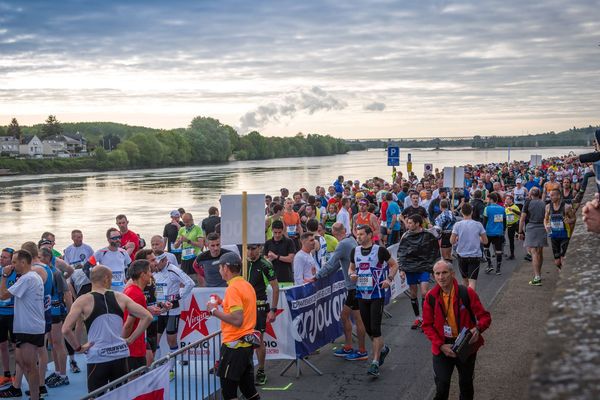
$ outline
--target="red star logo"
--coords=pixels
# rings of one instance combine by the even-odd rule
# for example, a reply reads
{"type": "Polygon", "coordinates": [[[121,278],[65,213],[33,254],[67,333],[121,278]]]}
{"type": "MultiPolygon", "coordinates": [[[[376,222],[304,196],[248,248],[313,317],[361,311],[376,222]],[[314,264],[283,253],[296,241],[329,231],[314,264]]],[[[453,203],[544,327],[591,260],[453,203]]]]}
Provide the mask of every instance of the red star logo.
{"type": "Polygon", "coordinates": [[[206,311],[201,311],[196,301],[195,295],[192,297],[189,309],[186,311],[182,311],[179,318],[185,322],[181,338],[182,339],[194,331],[197,331],[207,337],[209,333],[206,324],[207,319],[211,316],[210,312],[206,311]]]}
{"type": "MultiPolygon", "coordinates": [[[[275,339],[277,339],[277,337],[274,331],[274,329],[271,322],[267,321],[266,324],[265,333],[274,338],[275,339]]],[[[276,317],[284,311],[283,309],[277,309],[275,313],[275,315],[276,317]]]]}

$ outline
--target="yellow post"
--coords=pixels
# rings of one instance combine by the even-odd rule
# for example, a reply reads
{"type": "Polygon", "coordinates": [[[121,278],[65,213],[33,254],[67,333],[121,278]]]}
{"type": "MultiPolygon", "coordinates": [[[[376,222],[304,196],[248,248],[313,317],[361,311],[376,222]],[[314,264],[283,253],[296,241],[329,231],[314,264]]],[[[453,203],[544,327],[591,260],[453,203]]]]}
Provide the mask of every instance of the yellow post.
{"type": "Polygon", "coordinates": [[[247,234],[247,216],[248,212],[247,205],[247,192],[243,190],[242,195],[242,271],[244,279],[248,280],[247,261],[247,245],[248,247],[247,239],[248,241],[247,234]]]}

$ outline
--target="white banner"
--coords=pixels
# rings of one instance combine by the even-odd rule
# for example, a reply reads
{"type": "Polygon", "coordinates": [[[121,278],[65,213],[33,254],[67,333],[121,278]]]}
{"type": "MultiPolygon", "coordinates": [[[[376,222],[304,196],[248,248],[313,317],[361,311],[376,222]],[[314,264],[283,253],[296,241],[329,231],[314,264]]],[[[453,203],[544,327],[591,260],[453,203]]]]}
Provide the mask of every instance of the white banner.
{"type": "Polygon", "coordinates": [[[99,400],[120,400],[124,399],[139,400],[170,400],[169,370],[170,364],[167,363],[109,392],[102,396],[97,398],[99,400]]]}
{"type": "MultiPolygon", "coordinates": [[[[182,301],[181,313],[179,322],[178,341],[180,348],[197,341],[221,329],[221,321],[217,318],[211,316],[207,309],[206,305],[209,301],[210,295],[215,294],[224,299],[225,287],[217,287],[209,288],[193,288],[192,295],[182,301]]],[[[264,338],[267,359],[295,359],[295,343],[291,330],[292,326],[290,314],[284,293],[280,289],[279,303],[276,314],[276,320],[271,323],[267,322],[264,338]]],[[[211,340],[202,347],[202,353],[206,358],[213,359],[211,351],[215,353],[214,357],[218,360],[220,341],[214,340],[216,348],[212,349],[213,341],[211,340]]],[[[156,359],[165,356],[170,351],[166,341],[166,335],[162,336],[156,359]]],[[[272,293],[268,290],[269,300],[272,293]]]]}
{"type": "Polygon", "coordinates": [[[444,167],[443,174],[444,172],[444,187],[452,189],[455,188],[464,188],[464,167],[444,167]]]}
{"type": "MultiPolygon", "coordinates": [[[[406,279],[401,279],[399,272],[395,276],[391,286],[391,299],[394,299],[409,289],[409,285],[407,284],[406,279]]],[[[397,260],[397,255],[399,244],[397,243],[387,248],[392,258],[397,260]]]]}
{"type": "Polygon", "coordinates": [[[530,167],[536,167],[541,166],[542,160],[542,155],[531,155],[530,162],[530,167]]]}

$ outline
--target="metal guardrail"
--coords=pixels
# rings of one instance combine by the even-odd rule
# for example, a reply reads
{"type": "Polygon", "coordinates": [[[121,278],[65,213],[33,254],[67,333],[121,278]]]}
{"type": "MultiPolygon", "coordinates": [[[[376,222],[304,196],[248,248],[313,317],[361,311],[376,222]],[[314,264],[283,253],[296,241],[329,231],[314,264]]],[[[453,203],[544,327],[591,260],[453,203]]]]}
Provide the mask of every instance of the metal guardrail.
{"type": "Polygon", "coordinates": [[[181,400],[201,399],[218,400],[222,399],[219,384],[219,380],[215,369],[218,359],[217,355],[221,344],[221,332],[220,330],[195,342],[189,344],[155,361],[149,366],[141,367],[102,387],[84,396],[80,400],[91,400],[97,398],[118,387],[128,382],[133,381],[140,376],[166,363],[172,363],[172,369],[174,373],[174,391],[171,391],[170,399],[181,400]],[[203,377],[207,377],[206,382],[203,377]]]}

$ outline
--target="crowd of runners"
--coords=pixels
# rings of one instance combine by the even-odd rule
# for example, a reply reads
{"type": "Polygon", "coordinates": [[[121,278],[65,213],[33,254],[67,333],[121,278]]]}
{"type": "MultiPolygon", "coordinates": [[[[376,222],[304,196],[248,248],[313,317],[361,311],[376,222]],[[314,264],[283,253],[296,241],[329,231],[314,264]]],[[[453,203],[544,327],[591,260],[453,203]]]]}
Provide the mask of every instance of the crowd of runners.
{"type": "MultiPolygon", "coordinates": [[[[391,349],[384,341],[381,329],[384,302],[396,273],[407,280],[415,320],[411,329],[422,329],[435,344],[435,322],[423,321],[423,315],[433,317],[436,305],[426,300],[432,278],[443,288],[453,289],[447,278],[456,264],[476,310],[479,325],[470,325],[476,342],[492,320],[480,304],[475,291],[481,263],[485,274],[501,274],[504,257],[515,259],[515,246],[527,247],[527,260],[532,262],[531,286],[541,286],[542,250],[550,241],[555,266],[560,271],[588,179],[594,170],[575,157],[549,158],[537,166],[519,162],[466,166],[462,184],[447,188],[440,170],[421,177],[395,171],[391,181],[377,176],[366,180],[348,180],[341,176],[330,185],[291,191],[283,187],[276,196],[265,196],[265,242],[248,245],[249,271],[248,280],[256,292],[256,330],[263,334],[267,321],[275,321],[279,288],[310,283],[342,269],[348,294],[342,314],[345,342],[333,355],[349,361],[369,360],[366,373],[376,377],[391,349]],[[267,287],[273,290],[273,305],[267,302],[267,287]],[[356,327],[358,345],[353,345],[353,323],[356,327]],[[372,343],[370,355],[365,342],[368,335],[372,343]]],[[[132,370],[151,363],[163,334],[171,351],[177,350],[180,306],[196,286],[227,287],[218,263],[226,253],[241,254],[238,246],[221,246],[219,209],[211,206],[206,217],[199,220],[181,208],[170,212],[167,224],[146,242],[130,229],[127,216],[117,214],[114,226],[106,230],[106,243],[95,249],[83,241],[83,231],[75,228],[70,235],[73,243],[61,252],[55,249],[55,235],[47,231],[25,243],[5,247],[1,254],[2,280],[0,286],[0,359],[5,372],[0,379],[0,398],[20,397],[23,374],[29,383],[31,399],[46,395],[50,389],[70,384],[68,375],[82,372],[73,354],[86,353],[88,390],[92,391],[132,370]],[[9,346],[15,347],[16,370],[10,369],[9,346]],[[54,371],[47,373],[48,348],[54,363],[54,371]]],[[[261,339],[254,385],[265,385],[265,347],[261,339]]],[[[444,306],[444,337],[453,341],[459,332],[444,306]]],[[[449,353],[443,341],[433,351],[449,353]]]]}

